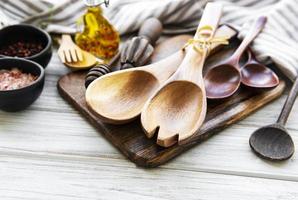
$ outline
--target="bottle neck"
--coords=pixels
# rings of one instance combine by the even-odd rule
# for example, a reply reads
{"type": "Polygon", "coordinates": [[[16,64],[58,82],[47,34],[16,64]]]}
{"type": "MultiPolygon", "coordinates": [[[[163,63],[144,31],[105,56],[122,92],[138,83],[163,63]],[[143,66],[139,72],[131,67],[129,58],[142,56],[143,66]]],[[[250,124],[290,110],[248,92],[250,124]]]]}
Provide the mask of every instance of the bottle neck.
{"type": "Polygon", "coordinates": [[[102,12],[103,12],[101,7],[99,6],[90,6],[92,7],[88,7],[87,12],[88,12],[91,13],[89,12],[96,14],[102,14],[102,12]]]}

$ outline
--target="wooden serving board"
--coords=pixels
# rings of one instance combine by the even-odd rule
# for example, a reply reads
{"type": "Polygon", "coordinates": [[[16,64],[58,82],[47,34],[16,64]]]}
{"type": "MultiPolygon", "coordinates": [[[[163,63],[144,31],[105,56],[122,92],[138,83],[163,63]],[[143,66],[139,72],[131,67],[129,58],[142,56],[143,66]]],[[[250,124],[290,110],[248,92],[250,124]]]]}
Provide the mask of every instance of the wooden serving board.
{"type": "MultiPolygon", "coordinates": [[[[283,81],[275,88],[268,91],[254,91],[243,87],[234,95],[227,99],[219,101],[208,101],[208,112],[205,122],[199,131],[180,145],[175,145],[168,148],[159,147],[155,142],[157,138],[148,139],[143,132],[140,123],[140,118],[128,124],[122,125],[111,125],[103,123],[93,114],[88,109],[85,100],[85,93],[84,80],[87,72],[72,72],[62,77],[58,82],[58,89],[62,97],[72,105],[87,119],[116,147],[127,157],[138,166],[147,167],[155,167],[160,165],[179,155],[188,149],[203,141],[232,124],[237,122],[268,103],[277,98],[281,95],[285,88],[285,82],[283,81]]],[[[152,57],[152,62],[159,60],[178,50],[191,36],[186,35],[167,40],[163,42],[156,47],[155,53],[152,57]]],[[[204,70],[229,56],[240,42],[235,38],[229,46],[222,49],[208,58],[204,70]]]]}

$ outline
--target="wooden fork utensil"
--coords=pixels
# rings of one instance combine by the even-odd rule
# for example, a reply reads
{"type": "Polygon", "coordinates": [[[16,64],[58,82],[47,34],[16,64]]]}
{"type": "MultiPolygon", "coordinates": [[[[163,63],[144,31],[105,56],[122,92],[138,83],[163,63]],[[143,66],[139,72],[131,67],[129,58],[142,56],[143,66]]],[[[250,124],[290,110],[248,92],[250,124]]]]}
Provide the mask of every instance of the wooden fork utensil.
{"type": "Polygon", "coordinates": [[[82,50],[73,42],[71,36],[69,35],[64,35],[66,34],[62,35],[61,42],[60,46],[58,50],[58,54],[62,62],[64,63],[68,62],[69,63],[74,62],[83,61],[83,57],[82,50]]]}
{"type": "Polygon", "coordinates": [[[204,83],[202,73],[204,62],[207,56],[209,47],[204,45],[213,42],[215,38],[213,37],[217,28],[222,12],[222,5],[217,3],[208,3],[205,9],[196,33],[193,40],[190,41],[185,57],[174,74],[157,90],[153,94],[145,104],[141,114],[141,122],[146,135],[150,138],[157,134],[157,143],[161,146],[168,147],[193,135],[200,127],[203,123],[207,112],[207,101],[204,83]]]}

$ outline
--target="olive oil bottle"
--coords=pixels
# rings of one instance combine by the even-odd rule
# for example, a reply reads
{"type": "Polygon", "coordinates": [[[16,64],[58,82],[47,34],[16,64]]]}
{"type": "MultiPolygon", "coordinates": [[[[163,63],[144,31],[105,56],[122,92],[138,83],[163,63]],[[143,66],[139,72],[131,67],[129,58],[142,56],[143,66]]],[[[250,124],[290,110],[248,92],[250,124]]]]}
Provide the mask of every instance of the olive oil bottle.
{"type": "Polygon", "coordinates": [[[77,33],[75,37],[75,41],[78,46],[84,50],[89,52],[98,57],[103,59],[108,60],[114,56],[117,53],[120,41],[119,34],[115,29],[103,15],[102,9],[99,4],[96,6],[89,6],[86,13],[78,21],[78,26],[81,27],[81,32],[77,33]]]}

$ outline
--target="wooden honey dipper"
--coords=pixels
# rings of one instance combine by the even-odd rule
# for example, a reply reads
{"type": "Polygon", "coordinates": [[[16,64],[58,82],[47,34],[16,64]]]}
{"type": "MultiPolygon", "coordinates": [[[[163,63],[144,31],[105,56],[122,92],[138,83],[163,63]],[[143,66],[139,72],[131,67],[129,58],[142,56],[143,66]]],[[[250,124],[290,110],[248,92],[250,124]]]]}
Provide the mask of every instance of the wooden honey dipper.
{"type": "Polygon", "coordinates": [[[87,88],[91,82],[92,82],[96,79],[102,76],[111,72],[111,66],[116,62],[117,62],[120,56],[120,52],[118,52],[112,59],[108,64],[103,64],[105,63],[99,64],[90,69],[86,76],[85,81],[85,87],[87,88]]]}
{"type": "Polygon", "coordinates": [[[153,46],[160,36],[162,32],[162,25],[160,21],[156,18],[148,18],[142,25],[138,33],[138,36],[133,37],[132,39],[125,43],[121,51],[115,55],[111,61],[107,64],[99,64],[92,68],[88,73],[85,80],[85,87],[87,88],[89,84],[98,78],[109,73],[114,70],[120,69],[116,67],[112,67],[115,63],[120,57],[120,64],[121,62],[120,70],[125,69],[137,67],[146,64],[149,60],[154,51],[153,46]]]}

